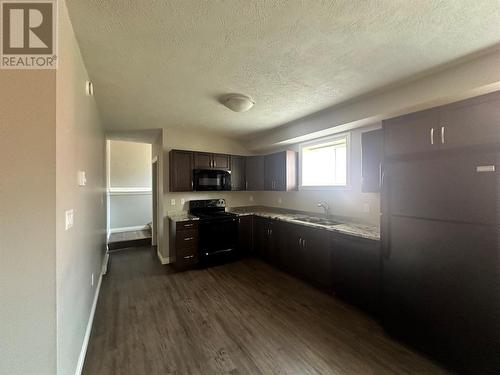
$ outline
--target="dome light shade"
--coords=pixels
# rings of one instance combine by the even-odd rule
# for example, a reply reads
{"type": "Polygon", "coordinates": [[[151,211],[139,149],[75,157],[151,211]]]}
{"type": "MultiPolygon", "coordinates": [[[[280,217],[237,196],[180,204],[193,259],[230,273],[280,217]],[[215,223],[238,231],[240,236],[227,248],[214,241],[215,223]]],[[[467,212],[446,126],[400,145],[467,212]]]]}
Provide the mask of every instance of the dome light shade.
{"type": "Polygon", "coordinates": [[[255,103],[251,98],[245,95],[241,94],[230,94],[223,98],[222,102],[226,107],[235,112],[243,112],[247,111],[252,108],[255,103]]]}

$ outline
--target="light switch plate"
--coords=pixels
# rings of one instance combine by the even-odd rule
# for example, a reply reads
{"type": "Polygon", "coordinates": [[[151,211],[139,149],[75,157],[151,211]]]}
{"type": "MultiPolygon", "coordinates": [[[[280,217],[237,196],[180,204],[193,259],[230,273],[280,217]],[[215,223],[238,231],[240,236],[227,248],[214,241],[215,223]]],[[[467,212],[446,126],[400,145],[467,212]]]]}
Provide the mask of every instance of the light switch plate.
{"type": "Polygon", "coordinates": [[[67,230],[73,227],[74,223],[74,213],[73,209],[72,209],[65,211],[65,230],[67,230]]]}
{"type": "Polygon", "coordinates": [[[250,202],[253,202],[254,201],[254,197],[252,196],[249,197],[250,202]]]}
{"type": "Polygon", "coordinates": [[[85,186],[87,181],[85,171],[78,171],[78,186],[85,186]]]}

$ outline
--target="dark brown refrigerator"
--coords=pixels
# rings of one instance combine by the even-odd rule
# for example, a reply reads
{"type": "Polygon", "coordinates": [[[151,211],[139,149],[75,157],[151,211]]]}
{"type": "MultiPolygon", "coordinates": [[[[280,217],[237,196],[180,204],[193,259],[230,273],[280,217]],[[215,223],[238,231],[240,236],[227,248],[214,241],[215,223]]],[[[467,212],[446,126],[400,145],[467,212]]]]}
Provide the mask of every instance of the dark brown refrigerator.
{"type": "Polygon", "coordinates": [[[389,333],[413,345],[461,373],[474,374],[500,374],[500,197],[500,153],[483,149],[445,151],[387,160],[385,165],[382,199],[382,242],[383,246],[382,273],[382,314],[384,326],[389,333]]]}

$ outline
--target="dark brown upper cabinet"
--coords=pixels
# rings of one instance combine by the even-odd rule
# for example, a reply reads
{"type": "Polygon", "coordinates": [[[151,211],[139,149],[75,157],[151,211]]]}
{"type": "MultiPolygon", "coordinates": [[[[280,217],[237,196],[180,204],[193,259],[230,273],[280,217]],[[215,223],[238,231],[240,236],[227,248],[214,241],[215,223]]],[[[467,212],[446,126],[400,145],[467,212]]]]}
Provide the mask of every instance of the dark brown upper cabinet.
{"type": "Polygon", "coordinates": [[[193,155],[193,152],[189,151],[176,150],[172,150],[169,154],[170,184],[170,191],[175,192],[188,191],[192,191],[193,188],[192,183],[193,155]]]}
{"type": "Polygon", "coordinates": [[[194,168],[197,169],[211,169],[213,164],[212,159],[212,154],[208,153],[196,152],[194,154],[194,168]]]}
{"type": "Polygon", "coordinates": [[[211,169],[230,170],[230,155],[208,153],[202,152],[194,152],[194,169],[211,169]]]}
{"type": "Polygon", "coordinates": [[[251,191],[260,191],[264,190],[264,156],[247,156],[245,162],[245,169],[246,177],[245,186],[246,190],[251,191]]]}
{"type": "Polygon", "coordinates": [[[291,150],[287,150],[265,156],[264,171],[264,190],[275,191],[288,191],[297,189],[297,153],[291,150]]]}
{"type": "Polygon", "coordinates": [[[253,191],[269,190],[280,191],[293,190],[297,188],[297,153],[289,150],[264,156],[240,156],[181,150],[171,150],[170,155],[170,191],[192,191],[193,169],[217,169],[231,171],[231,190],[238,191],[244,190],[253,191]]]}
{"type": "Polygon", "coordinates": [[[362,192],[380,192],[380,188],[383,156],[383,130],[381,129],[374,130],[362,133],[361,137],[362,141],[362,192]]]}
{"type": "Polygon", "coordinates": [[[246,190],[246,183],[245,162],[246,158],[243,156],[236,156],[232,155],[230,161],[231,159],[231,191],[239,191],[246,190]]]}
{"type": "Polygon", "coordinates": [[[500,142],[500,92],[496,92],[491,94],[485,95],[442,107],[441,113],[440,126],[438,130],[439,136],[443,149],[465,146],[471,146],[496,143],[500,142]]]}
{"type": "Polygon", "coordinates": [[[390,156],[432,151],[439,149],[438,133],[440,116],[438,109],[431,109],[410,114],[383,121],[385,155],[390,156]]]}
{"type": "Polygon", "coordinates": [[[398,117],[383,121],[385,155],[389,157],[399,155],[412,154],[463,147],[500,143],[500,133],[499,129],[500,117],[500,91],[489,94],[434,108],[398,117]]]}
{"type": "Polygon", "coordinates": [[[230,155],[218,154],[213,154],[212,159],[213,157],[213,168],[215,169],[230,170],[230,155]]]}

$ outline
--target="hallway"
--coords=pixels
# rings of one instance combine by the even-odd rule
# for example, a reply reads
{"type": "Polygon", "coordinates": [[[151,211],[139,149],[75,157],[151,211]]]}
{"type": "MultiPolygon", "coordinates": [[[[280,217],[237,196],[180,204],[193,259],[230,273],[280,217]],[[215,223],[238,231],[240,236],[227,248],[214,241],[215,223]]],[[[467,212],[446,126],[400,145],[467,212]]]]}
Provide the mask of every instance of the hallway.
{"type": "Polygon", "coordinates": [[[247,259],[234,263],[202,270],[180,273],[173,273],[158,263],[150,247],[127,249],[112,254],[109,274],[104,277],[84,369],[85,375],[144,374],[275,374],[443,374],[447,373],[431,362],[389,339],[375,322],[356,310],[258,260],[247,259]]]}

